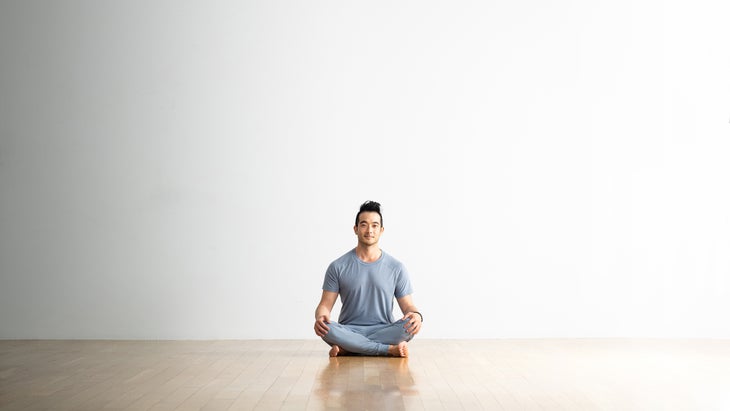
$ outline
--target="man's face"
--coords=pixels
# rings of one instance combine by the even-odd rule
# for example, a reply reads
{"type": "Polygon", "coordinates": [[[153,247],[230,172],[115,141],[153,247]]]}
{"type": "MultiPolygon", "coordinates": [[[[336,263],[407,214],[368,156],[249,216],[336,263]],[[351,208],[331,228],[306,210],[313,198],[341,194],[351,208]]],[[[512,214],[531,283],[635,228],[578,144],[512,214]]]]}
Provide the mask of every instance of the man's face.
{"type": "Polygon", "coordinates": [[[357,235],[359,244],[368,245],[368,246],[377,244],[383,231],[383,228],[381,224],[380,215],[376,212],[363,212],[359,214],[358,223],[354,228],[355,234],[357,235]]]}

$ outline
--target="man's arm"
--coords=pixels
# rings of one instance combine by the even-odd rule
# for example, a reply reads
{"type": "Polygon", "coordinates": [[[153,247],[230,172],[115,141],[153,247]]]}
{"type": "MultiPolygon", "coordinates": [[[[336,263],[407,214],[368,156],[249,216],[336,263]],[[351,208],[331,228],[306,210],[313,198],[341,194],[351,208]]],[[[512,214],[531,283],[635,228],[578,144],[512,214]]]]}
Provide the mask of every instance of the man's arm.
{"type": "Polygon", "coordinates": [[[397,301],[401,310],[404,315],[403,319],[408,321],[406,325],[406,329],[409,334],[416,335],[420,331],[422,324],[422,317],[417,308],[413,302],[412,296],[410,294],[397,299],[397,301]]]}
{"type": "Polygon", "coordinates": [[[327,325],[330,321],[330,314],[338,296],[338,292],[324,291],[323,289],[321,300],[315,311],[315,320],[314,329],[317,336],[322,337],[328,333],[329,329],[327,325]]]}

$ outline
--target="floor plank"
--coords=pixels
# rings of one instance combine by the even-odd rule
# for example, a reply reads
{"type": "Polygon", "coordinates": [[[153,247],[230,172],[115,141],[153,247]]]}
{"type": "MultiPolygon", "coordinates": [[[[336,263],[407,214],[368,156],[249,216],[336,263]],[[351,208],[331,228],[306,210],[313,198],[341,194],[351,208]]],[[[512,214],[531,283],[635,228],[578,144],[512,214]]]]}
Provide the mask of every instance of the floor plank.
{"type": "Polygon", "coordinates": [[[730,340],[546,339],[525,340],[415,340],[410,345],[410,358],[327,357],[328,346],[317,340],[251,341],[0,341],[0,410],[421,410],[725,410],[730,409],[730,340]]]}

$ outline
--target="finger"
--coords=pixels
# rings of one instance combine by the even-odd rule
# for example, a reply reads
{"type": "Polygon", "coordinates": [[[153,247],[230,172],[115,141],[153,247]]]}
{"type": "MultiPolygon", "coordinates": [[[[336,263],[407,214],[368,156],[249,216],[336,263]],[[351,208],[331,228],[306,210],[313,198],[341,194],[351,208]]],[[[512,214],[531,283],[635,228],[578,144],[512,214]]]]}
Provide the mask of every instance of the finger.
{"type": "Polygon", "coordinates": [[[413,321],[406,322],[404,325],[405,331],[409,334],[415,335],[415,333],[417,333],[420,328],[420,324],[421,323],[416,320],[411,320],[413,321]]]}
{"type": "Polygon", "coordinates": [[[315,323],[315,332],[316,332],[318,336],[322,336],[326,334],[329,330],[329,327],[328,327],[323,323],[319,321],[315,323]]]}

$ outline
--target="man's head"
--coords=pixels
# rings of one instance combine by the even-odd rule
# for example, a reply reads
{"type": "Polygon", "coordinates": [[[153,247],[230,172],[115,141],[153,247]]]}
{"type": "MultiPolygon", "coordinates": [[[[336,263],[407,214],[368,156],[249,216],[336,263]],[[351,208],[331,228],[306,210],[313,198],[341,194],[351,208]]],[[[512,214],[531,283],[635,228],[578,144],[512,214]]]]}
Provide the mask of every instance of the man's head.
{"type": "Polygon", "coordinates": [[[355,226],[359,225],[360,221],[361,214],[365,212],[374,212],[378,214],[380,218],[379,222],[381,226],[383,225],[382,216],[380,209],[381,205],[377,202],[373,201],[367,201],[361,205],[359,211],[356,216],[355,226]]]}
{"type": "Polygon", "coordinates": [[[367,201],[360,206],[360,210],[356,216],[356,223],[354,227],[354,231],[358,238],[359,243],[366,246],[371,246],[377,244],[383,231],[382,216],[379,203],[372,201],[367,201]]]}

